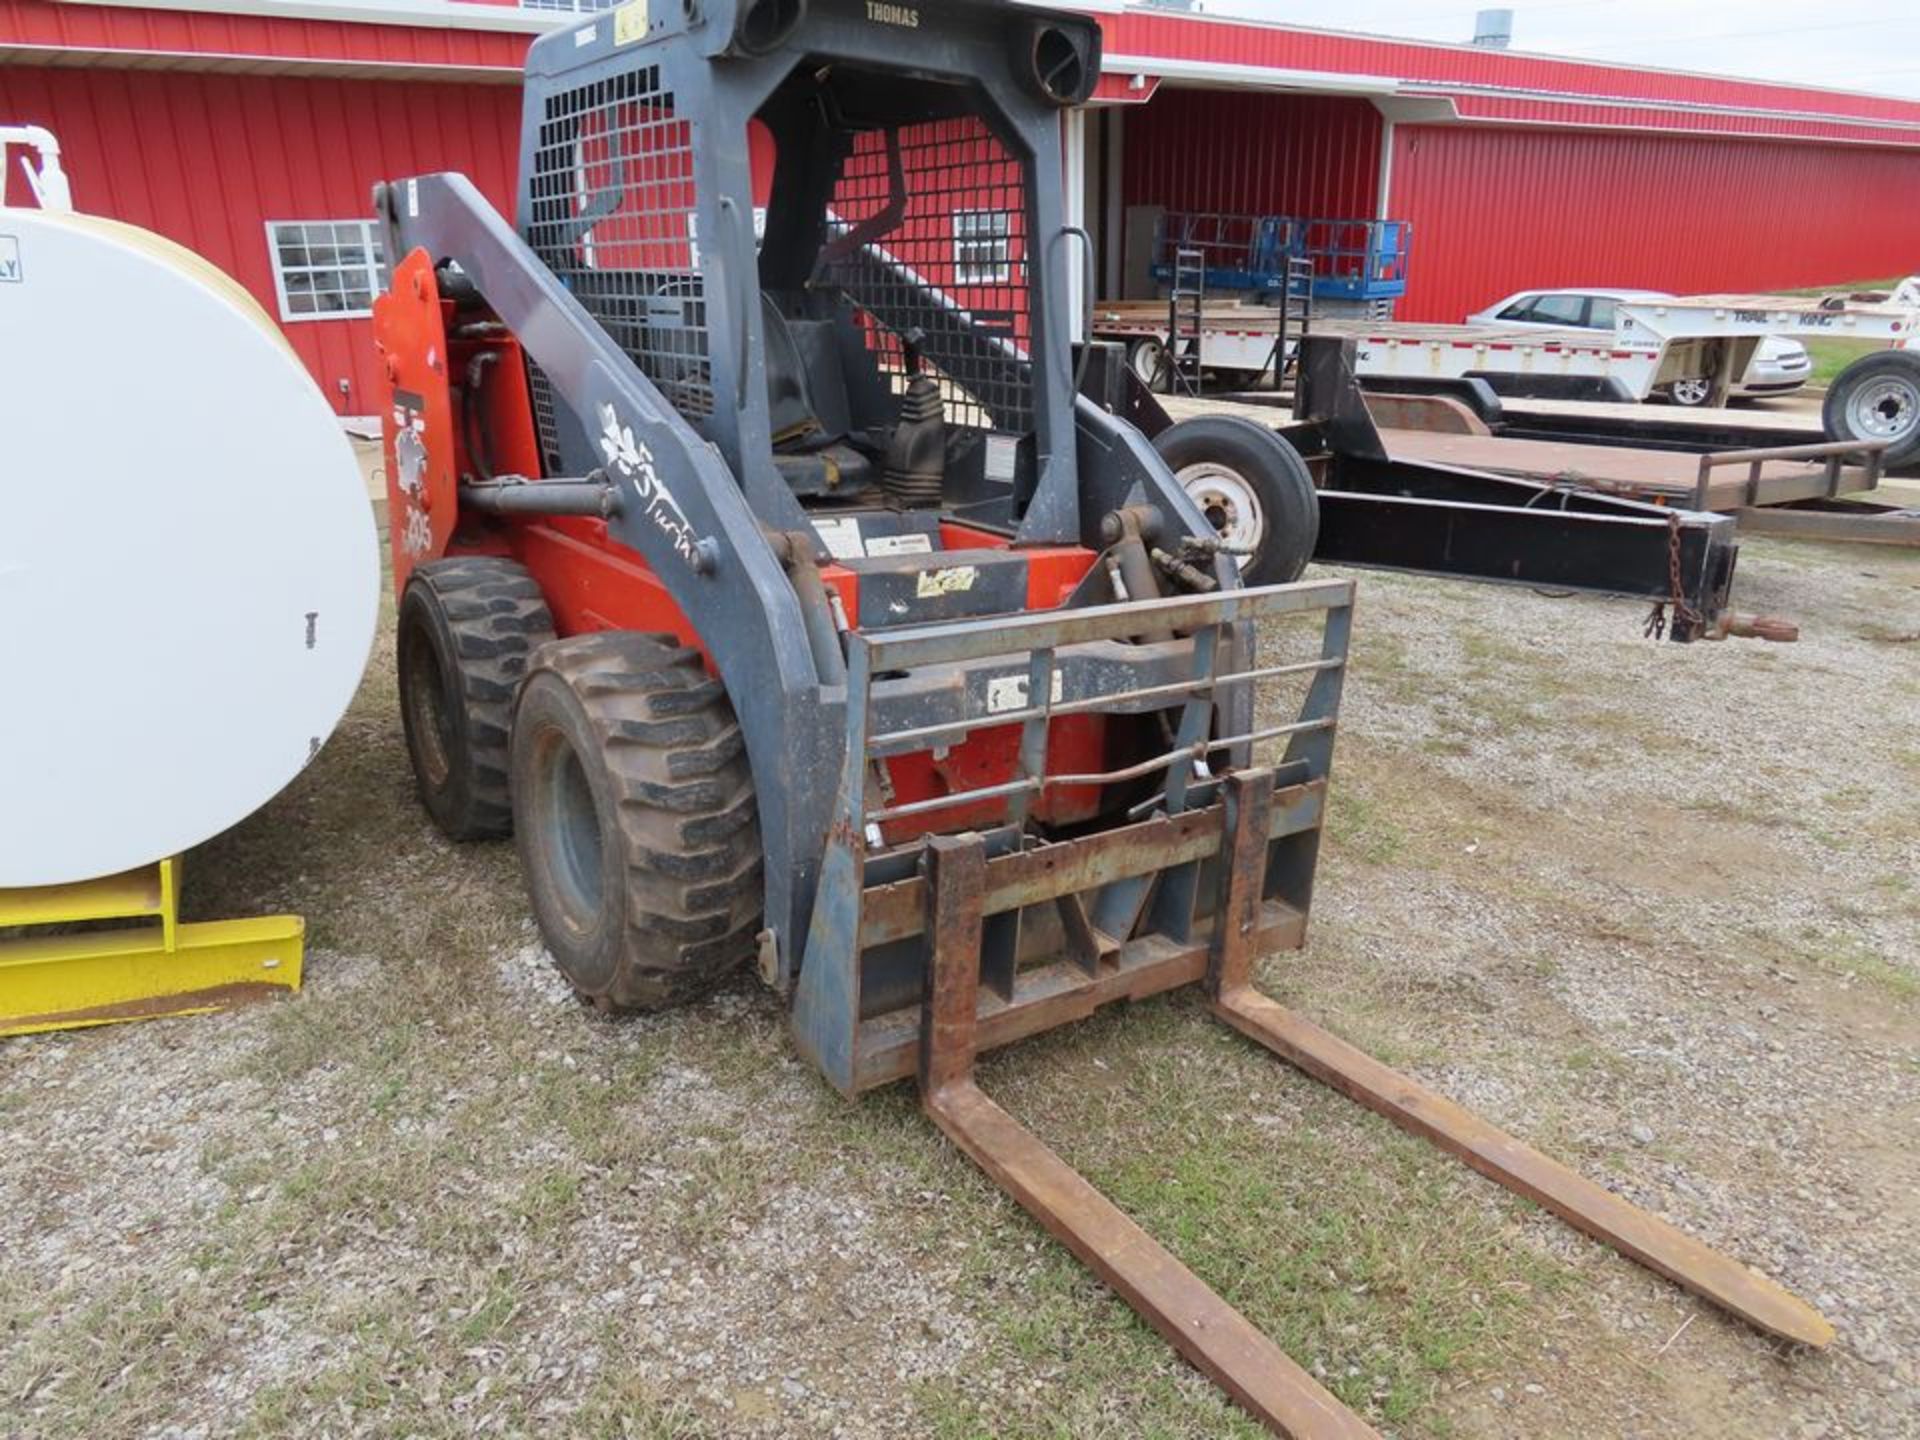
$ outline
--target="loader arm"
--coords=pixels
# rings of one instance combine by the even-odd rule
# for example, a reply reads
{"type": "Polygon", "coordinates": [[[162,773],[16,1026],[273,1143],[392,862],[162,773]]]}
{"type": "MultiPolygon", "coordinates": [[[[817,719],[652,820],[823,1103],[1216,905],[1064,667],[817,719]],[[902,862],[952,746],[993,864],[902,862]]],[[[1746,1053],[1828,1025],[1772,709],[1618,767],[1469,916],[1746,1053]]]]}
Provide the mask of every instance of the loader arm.
{"type": "MultiPolygon", "coordinates": [[[[795,767],[838,766],[837,715],[811,700],[823,687],[799,598],[769,543],[763,525],[725,464],[469,181],[459,174],[434,174],[375,189],[375,210],[387,225],[388,254],[399,257],[421,249],[436,264],[452,260],[543,372],[597,431],[607,479],[618,489],[618,505],[606,521],[611,535],[643,559],[684,615],[701,616],[700,638],[722,680],[737,693],[773,690],[778,699],[742,708],[740,718],[753,772],[771,777],[795,767]]],[[[783,947],[805,928],[827,811],[806,788],[768,783],[761,790],[767,919],[783,947]]],[[[779,529],[811,533],[807,517],[790,495],[780,492],[790,511],[770,518],[779,529]]]]}

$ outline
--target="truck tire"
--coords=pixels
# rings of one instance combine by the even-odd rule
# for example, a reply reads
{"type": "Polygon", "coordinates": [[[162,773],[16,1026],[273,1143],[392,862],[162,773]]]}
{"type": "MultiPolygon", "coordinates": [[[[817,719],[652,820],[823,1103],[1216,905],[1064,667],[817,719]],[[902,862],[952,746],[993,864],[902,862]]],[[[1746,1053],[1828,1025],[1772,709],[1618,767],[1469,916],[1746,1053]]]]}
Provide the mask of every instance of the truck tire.
{"type": "Polygon", "coordinates": [[[420,799],[439,829],[453,841],[501,838],[511,832],[508,760],[510,722],[516,692],[534,648],[554,637],[553,620],[539,587],[521,565],[495,556],[467,556],[429,562],[414,569],[400,603],[396,642],[399,698],[405,737],[420,799]]]}
{"type": "Polygon", "coordinates": [[[1845,368],[1830,386],[1823,408],[1823,428],[1830,441],[1884,440],[1889,443],[1882,460],[1887,467],[1900,467],[1920,459],[1920,354],[1907,351],[1882,351],[1866,355],[1845,368]]]}
{"type": "Polygon", "coordinates": [[[1309,469],[1294,448],[1277,433],[1242,417],[1213,415],[1191,418],[1168,427],[1153,439],[1154,447],[1224,540],[1249,552],[1241,556],[1242,578],[1249,586],[1296,581],[1313,555],[1319,531],[1318,498],[1309,469]]]}
{"type": "Polygon", "coordinates": [[[657,1011],[693,1000],[717,985],[754,952],[763,909],[762,862],[755,795],[740,729],[721,683],[706,674],[698,653],[666,637],[608,631],[551,642],[536,652],[515,709],[510,760],[516,843],[540,932],[559,969],[582,999],[607,1012],[657,1011]]]}
{"type": "Polygon", "coordinates": [[[1675,382],[1666,388],[1665,395],[1670,403],[1687,408],[1698,408],[1706,406],[1712,398],[1713,381],[1704,377],[1693,377],[1675,382]]]}

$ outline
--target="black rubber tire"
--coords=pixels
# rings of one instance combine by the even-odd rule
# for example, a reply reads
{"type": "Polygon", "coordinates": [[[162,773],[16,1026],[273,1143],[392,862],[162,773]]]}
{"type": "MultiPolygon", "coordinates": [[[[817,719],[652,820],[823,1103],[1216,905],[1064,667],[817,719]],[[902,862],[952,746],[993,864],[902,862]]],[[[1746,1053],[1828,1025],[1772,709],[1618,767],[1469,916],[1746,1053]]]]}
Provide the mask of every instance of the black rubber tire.
{"type": "Polygon", "coordinates": [[[516,693],[534,649],[554,636],[552,616],[537,584],[521,565],[499,557],[469,556],[434,561],[417,567],[409,578],[399,609],[396,646],[400,705],[408,750],[421,802],[442,832],[455,841],[501,838],[511,832],[508,762],[510,721],[516,693]]]}
{"type": "Polygon", "coordinates": [[[720,682],[706,675],[698,653],[665,637],[609,632],[551,642],[536,652],[514,713],[511,764],[516,843],[539,929],[557,965],[582,999],[607,1012],[654,1011],[685,1003],[711,990],[754,953],[763,910],[762,859],[755,794],[739,725],[720,682]]]}
{"type": "MultiPolygon", "coordinates": [[[[1318,498],[1309,469],[1294,448],[1280,435],[1243,417],[1212,415],[1183,420],[1161,432],[1152,443],[1178,479],[1183,472],[1200,465],[1216,467],[1236,475],[1259,507],[1252,556],[1243,564],[1242,578],[1249,586],[1297,581],[1311,559],[1317,542],[1320,520],[1318,498]]],[[[1192,494],[1193,481],[1182,480],[1192,494]]]]}
{"type": "Polygon", "coordinates": [[[1905,351],[1878,351],[1859,358],[1843,369],[1830,386],[1822,410],[1823,428],[1828,439],[1836,442],[1886,438],[1891,441],[1883,456],[1883,464],[1890,468],[1907,466],[1920,459],[1920,353],[1905,351]],[[1881,436],[1857,432],[1850,414],[1856,397],[1864,388],[1889,383],[1896,391],[1905,391],[1904,416],[1910,422],[1898,436],[1881,436]]]}

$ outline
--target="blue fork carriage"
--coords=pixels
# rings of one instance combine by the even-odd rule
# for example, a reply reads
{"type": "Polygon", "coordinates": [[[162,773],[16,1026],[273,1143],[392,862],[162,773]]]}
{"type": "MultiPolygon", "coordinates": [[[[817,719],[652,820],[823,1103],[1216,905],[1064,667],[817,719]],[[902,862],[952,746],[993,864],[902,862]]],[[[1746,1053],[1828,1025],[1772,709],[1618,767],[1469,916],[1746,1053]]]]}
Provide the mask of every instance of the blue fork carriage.
{"type": "Polygon", "coordinates": [[[968,840],[983,853],[977,1025],[980,1045],[994,1046],[1082,1016],[1107,1002],[1155,993],[1202,978],[1224,865],[1224,775],[1250,764],[1253,746],[1285,741],[1271,802],[1259,822],[1257,947],[1290,949],[1303,941],[1351,621],[1352,583],[1342,579],[849,635],[846,759],[793,1007],[796,1041],[839,1089],[850,1094],[915,1073],[931,931],[920,843],[886,846],[886,826],[989,800],[1006,804],[1005,823],[968,840]],[[900,672],[955,667],[1006,656],[1025,656],[1026,678],[1013,707],[935,724],[876,732],[876,697],[900,672]],[[895,806],[880,792],[879,761],[960,742],[977,729],[1017,725],[1022,730],[1017,773],[1003,783],[895,806]],[[1093,774],[1048,773],[1047,738],[1052,720],[1075,714],[1139,714],[1166,713],[1171,734],[1165,751],[1118,770],[1093,774]],[[1159,788],[1114,827],[1044,844],[1023,833],[1029,806],[1047,788],[1133,783],[1159,776],[1159,788]],[[1154,646],[1170,652],[1177,680],[1064,699],[1055,679],[1063,671],[1154,646]],[[1252,626],[1289,617],[1320,622],[1318,656],[1264,667],[1253,664],[1252,626]],[[1255,713],[1242,690],[1287,677],[1305,680],[1305,701],[1292,719],[1221,733],[1221,717],[1255,713]]]}

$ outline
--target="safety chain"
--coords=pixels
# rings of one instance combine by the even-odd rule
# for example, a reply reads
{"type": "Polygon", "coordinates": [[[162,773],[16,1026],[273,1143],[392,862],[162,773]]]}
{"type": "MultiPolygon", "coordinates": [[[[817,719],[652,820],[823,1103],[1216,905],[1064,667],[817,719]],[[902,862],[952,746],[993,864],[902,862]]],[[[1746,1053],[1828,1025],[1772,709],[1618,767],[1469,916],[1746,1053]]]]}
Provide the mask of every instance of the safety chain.
{"type": "Polygon", "coordinates": [[[1701,617],[1686,598],[1682,577],[1681,521],[1677,512],[1668,510],[1669,536],[1668,562],[1670,595],[1667,601],[1655,601],[1642,632],[1647,638],[1663,639],[1667,630],[1667,606],[1672,605],[1675,626],[1685,625],[1690,632],[1699,629],[1701,617]]]}

